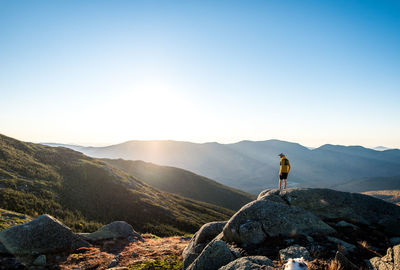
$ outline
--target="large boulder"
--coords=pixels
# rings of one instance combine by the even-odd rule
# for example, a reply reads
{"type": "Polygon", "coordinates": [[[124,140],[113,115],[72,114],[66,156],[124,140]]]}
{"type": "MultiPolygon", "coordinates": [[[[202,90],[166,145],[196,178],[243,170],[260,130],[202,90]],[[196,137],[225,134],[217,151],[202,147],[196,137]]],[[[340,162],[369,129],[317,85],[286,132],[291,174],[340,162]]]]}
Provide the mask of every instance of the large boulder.
{"type": "Polygon", "coordinates": [[[89,243],[83,240],[75,234],[67,227],[56,219],[48,215],[42,215],[42,216],[21,225],[14,226],[6,230],[0,232],[0,241],[11,254],[18,256],[22,255],[41,254],[63,251],[74,250],[80,247],[90,247],[89,243]]]}
{"type": "Polygon", "coordinates": [[[144,241],[140,234],[135,231],[132,226],[124,221],[115,221],[102,227],[98,230],[92,233],[88,234],[82,234],[82,237],[89,241],[95,241],[112,239],[117,238],[124,238],[133,240],[137,240],[144,241]]]}
{"type": "Polygon", "coordinates": [[[227,244],[223,241],[218,239],[214,239],[208,244],[197,258],[193,262],[187,269],[190,270],[216,270],[225,265],[236,259],[236,258],[232,253],[227,244]]]}
{"type": "Polygon", "coordinates": [[[386,255],[382,257],[376,257],[372,258],[368,261],[367,262],[369,269],[376,270],[396,270],[400,269],[400,245],[397,245],[392,248],[388,248],[387,251],[386,255]]]}
{"type": "Polygon", "coordinates": [[[274,269],[274,265],[272,261],[268,258],[264,256],[249,256],[247,257],[242,257],[235,260],[224,266],[223,266],[218,270],[247,270],[266,269],[274,269]]]}
{"type": "Polygon", "coordinates": [[[313,213],[323,219],[341,219],[356,223],[368,225],[379,225],[383,227],[385,232],[396,235],[400,235],[400,211],[400,207],[394,204],[369,196],[363,194],[343,192],[327,189],[295,188],[280,191],[278,190],[268,190],[260,193],[258,200],[277,200],[277,195],[283,199],[287,204],[305,209],[313,213]]]}
{"type": "Polygon", "coordinates": [[[0,255],[3,254],[4,255],[5,254],[9,254],[9,252],[5,246],[0,242],[0,255]]]}
{"type": "Polygon", "coordinates": [[[210,241],[214,239],[217,235],[221,233],[223,228],[226,224],[226,221],[221,221],[219,222],[211,222],[204,225],[194,234],[189,243],[186,247],[183,252],[183,268],[186,269],[200,254],[210,241]]]}
{"type": "Polygon", "coordinates": [[[223,230],[224,239],[229,242],[233,242],[237,244],[259,244],[265,241],[267,237],[284,236],[304,235],[315,234],[330,234],[336,231],[310,212],[301,208],[277,202],[266,200],[258,200],[250,203],[241,208],[228,222],[225,226],[223,230]]]}

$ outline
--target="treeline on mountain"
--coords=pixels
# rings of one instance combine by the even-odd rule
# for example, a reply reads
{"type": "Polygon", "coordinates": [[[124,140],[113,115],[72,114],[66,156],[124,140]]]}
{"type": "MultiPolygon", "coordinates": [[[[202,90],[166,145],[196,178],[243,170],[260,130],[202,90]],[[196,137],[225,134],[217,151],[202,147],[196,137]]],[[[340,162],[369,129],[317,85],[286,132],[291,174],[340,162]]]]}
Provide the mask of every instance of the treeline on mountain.
{"type": "Polygon", "coordinates": [[[46,213],[54,216],[76,231],[93,231],[103,224],[109,223],[116,220],[125,220],[141,232],[149,232],[161,235],[168,235],[190,233],[194,232],[204,223],[217,220],[226,220],[232,215],[233,211],[214,205],[185,198],[178,195],[160,191],[105,163],[69,149],[60,147],[56,148],[37,144],[23,142],[4,136],[0,134],[0,208],[27,214],[34,217],[46,213]]]}
{"type": "Polygon", "coordinates": [[[102,159],[103,161],[124,171],[137,179],[161,190],[187,197],[192,199],[217,205],[234,210],[239,210],[242,206],[255,199],[255,196],[249,194],[223,185],[205,177],[193,173],[189,171],[173,167],[165,166],[161,166],[151,163],[140,161],[134,161],[119,159],[102,159]]]}

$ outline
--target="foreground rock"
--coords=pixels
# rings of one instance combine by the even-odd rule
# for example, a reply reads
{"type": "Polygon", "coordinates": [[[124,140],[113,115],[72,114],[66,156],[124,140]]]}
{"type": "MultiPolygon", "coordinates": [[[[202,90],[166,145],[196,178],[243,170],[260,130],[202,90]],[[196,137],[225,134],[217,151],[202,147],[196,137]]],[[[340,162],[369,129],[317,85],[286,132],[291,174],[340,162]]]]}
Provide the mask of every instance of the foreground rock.
{"type": "Polygon", "coordinates": [[[292,207],[285,204],[267,200],[257,200],[246,205],[242,208],[231,218],[223,229],[224,239],[229,242],[233,242],[237,244],[259,244],[265,241],[267,237],[284,236],[304,235],[315,234],[330,234],[336,231],[329,226],[313,214],[303,209],[296,207],[292,207]]]}
{"type": "Polygon", "coordinates": [[[285,191],[269,190],[262,192],[256,200],[242,207],[226,224],[220,234],[218,233],[223,223],[216,224],[213,233],[207,234],[207,240],[203,242],[199,240],[209,224],[201,229],[193,238],[183,254],[186,263],[184,268],[199,270],[218,269],[222,270],[245,269],[265,269],[269,267],[282,268],[282,263],[287,262],[284,269],[309,265],[310,269],[332,269],[331,262],[345,269],[365,269],[369,264],[372,269],[400,269],[400,246],[396,246],[388,250],[388,254],[383,257],[371,258],[378,254],[382,254],[397,241],[396,237],[400,229],[400,207],[368,196],[325,189],[290,189],[285,191]],[[275,266],[262,265],[248,258],[262,256],[273,260],[275,266]],[[212,237],[216,237],[205,247],[212,237]]]}
{"type": "Polygon", "coordinates": [[[225,265],[236,259],[227,245],[224,241],[215,239],[207,245],[201,253],[187,269],[190,270],[216,270],[225,265]]]}
{"type": "Polygon", "coordinates": [[[266,269],[274,269],[274,265],[272,261],[268,258],[264,256],[247,256],[249,257],[245,257],[239,258],[220,268],[218,269],[221,270],[247,270],[266,269]]]}
{"type": "Polygon", "coordinates": [[[327,189],[315,189],[297,188],[282,191],[274,190],[263,191],[258,198],[260,200],[272,200],[276,201],[278,196],[289,205],[300,207],[313,213],[323,219],[342,219],[351,222],[368,225],[375,225],[382,226],[387,233],[396,235],[400,235],[400,207],[394,204],[369,196],[363,194],[343,192],[327,189]]]}
{"type": "Polygon", "coordinates": [[[397,245],[392,248],[388,248],[386,255],[380,258],[381,257],[375,257],[369,260],[368,263],[369,268],[373,270],[396,270],[400,269],[400,245],[397,245]]]}
{"type": "Polygon", "coordinates": [[[283,263],[285,263],[290,259],[300,258],[304,258],[304,260],[308,261],[312,260],[312,258],[308,250],[304,247],[298,245],[294,245],[287,248],[283,249],[279,251],[280,259],[283,263]]]}
{"type": "Polygon", "coordinates": [[[132,226],[124,221],[116,221],[102,227],[95,232],[88,234],[81,234],[81,236],[87,240],[92,242],[96,241],[113,239],[118,238],[125,238],[133,242],[139,240],[144,241],[140,234],[135,231],[132,226]]]}
{"type": "Polygon", "coordinates": [[[46,257],[45,255],[41,255],[39,256],[33,261],[33,265],[39,266],[43,266],[46,265],[46,257]]]}
{"type": "Polygon", "coordinates": [[[183,264],[184,270],[199,256],[202,251],[212,239],[214,239],[217,235],[221,233],[223,228],[227,222],[223,221],[221,222],[211,222],[206,224],[201,227],[199,231],[194,234],[188,245],[184,250],[182,255],[184,259],[183,264]]]}
{"type": "Polygon", "coordinates": [[[10,253],[16,256],[38,254],[42,254],[74,250],[81,247],[90,247],[89,243],[83,240],[78,236],[73,233],[70,229],[56,219],[48,215],[44,215],[24,224],[15,226],[0,232],[0,241],[8,251],[10,253]]]}

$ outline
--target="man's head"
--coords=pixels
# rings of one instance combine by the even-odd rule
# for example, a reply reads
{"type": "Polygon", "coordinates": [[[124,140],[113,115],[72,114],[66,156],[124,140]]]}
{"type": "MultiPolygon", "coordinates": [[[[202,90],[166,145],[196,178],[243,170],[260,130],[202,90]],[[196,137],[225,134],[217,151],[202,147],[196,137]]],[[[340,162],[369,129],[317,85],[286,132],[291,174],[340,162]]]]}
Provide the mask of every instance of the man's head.
{"type": "Polygon", "coordinates": [[[281,153],[277,156],[280,156],[281,158],[285,156],[283,155],[285,154],[281,153]]]}

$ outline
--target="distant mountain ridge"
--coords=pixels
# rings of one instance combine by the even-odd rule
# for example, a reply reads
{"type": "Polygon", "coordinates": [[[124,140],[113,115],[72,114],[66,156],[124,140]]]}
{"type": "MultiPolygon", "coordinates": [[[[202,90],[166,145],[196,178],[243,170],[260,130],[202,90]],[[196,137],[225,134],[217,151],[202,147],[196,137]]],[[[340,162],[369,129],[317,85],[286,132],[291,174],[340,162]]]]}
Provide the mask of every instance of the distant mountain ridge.
{"type": "Polygon", "coordinates": [[[387,177],[400,175],[400,149],[395,149],[379,151],[358,146],[344,146],[327,144],[312,150],[299,144],[277,140],[267,140],[265,141],[243,141],[231,144],[209,143],[195,143],[175,141],[131,141],[105,147],[79,147],[74,149],[93,157],[132,160],[141,160],[161,165],[181,168],[217,181],[223,184],[256,194],[263,189],[276,187],[278,181],[279,161],[278,154],[282,152],[286,154],[292,165],[292,170],[289,176],[289,186],[298,185],[312,187],[327,187],[343,180],[370,177],[387,177]]]}

